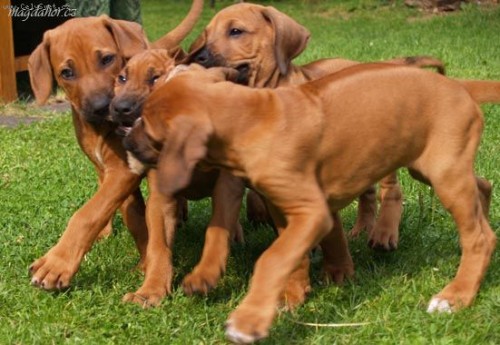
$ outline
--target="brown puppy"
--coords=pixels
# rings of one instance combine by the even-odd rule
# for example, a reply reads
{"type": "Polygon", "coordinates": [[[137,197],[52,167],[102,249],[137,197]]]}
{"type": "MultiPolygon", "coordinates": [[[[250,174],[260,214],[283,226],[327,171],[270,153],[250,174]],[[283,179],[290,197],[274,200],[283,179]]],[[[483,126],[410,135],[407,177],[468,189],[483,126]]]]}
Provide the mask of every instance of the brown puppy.
{"type": "MultiPolygon", "coordinates": [[[[126,60],[150,46],[140,25],[135,23],[118,20],[113,20],[106,16],[85,18],[76,18],[68,21],[56,28],[45,33],[43,41],[30,56],[29,65],[31,84],[38,103],[43,104],[49,96],[52,88],[53,75],[58,84],[65,92],[72,106],[73,121],[78,142],[81,148],[93,164],[99,177],[99,188],[95,195],[72,216],[64,233],[56,245],[30,266],[33,284],[46,289],[59,289],[67,287],[77,270],[84,255],[91,247],[99,233],[108,226],[115,211],[120,208],[125,223],[133,235],[140,254],[142,264],[146,253],[147,237],[144,204],[139,188],[142,177],[130,171],[127,164],[125,151],[121,142],[121,137],[115,134],[116,126],[110,120],[108,108],[113,94],[114,81],[126,60]]],[[[203,6],[203,0],[194,0],[190,13],[178,27],[151,45],[175,49],[192,28],[203,6]]]]}
{"type": "MultiPolygon", "coordinates": [[[[343,59],[323,59],[304,66],[295,66],[290,62],[303,51],[310,37],[308,30],[283,13],[274,8],[246,3],[230,6],[219,12],[206,27],[202,35],[198,38],[190,49],[191,53],[190,61],[198,63],[206,67],[221,66],[233,67],[241,71],[250,87],[275,87],[306,82],[359,63],[355,61],[343,59]]],[[[361,197],[357,221],[352,233],[357,236],[365,227],[370,236],[375,233],[380,235],[369,239],[370,246],[389,249],[397,247],[397,238],[385,235],[386,232],[392,234],[399,224],[402,207],[402,198],[396,176],[390,176],[381,183],[381,198],[382,202],[379,221],[375,223],[376,203],[373,188],[368,194],[361,197]]],[[[441,72],[445,72],[441,61],[428,57],[416,57],[386,61],[391,63],[413,65],[417,67],[428,66],[435,67],[441,72]]],[[[250,194],[253,201],[249,203],[251,217],[260,219],[265,218],[265,210],[257,201],[254,195],[250,194]]]]}
{"type": "MultiPolygon", "coordinates": [[[[220,11],[210,22],[191,48],[190,60],[208,67],[223,66],[236,68],[245,74],[249,85],[255,87],[275,87],[301,83],[318,78],[359,62],[343,59],[327,59],[319,60],[303,66],[296,66],[291,63],[292,59],[301,53],[305,47],[310,36],[308,31],[289,17],[273,8],[247,3],[230,6],[220,11]]],[[[398,228],[402,210],[402,195],[396,174],[392,173],[380,181],[380,195],[381,203],[378,220],[376,217],[376,205],[375,190],[371,189],[360,196],[357,220],[351,232],[352,237],[359,235],[363,229],[367,229],[370,247],[388,250],[396,248],[399,240],[398,228]]],[[[441,73],[445,72],[441,61],[428,57],[415,57],[385,61],[391,63],[412,65],[418,67],[435,67],[441,73]]],[[[478,103],[497,102],[498,93],[488,97],[484,81],[478,81],[475,87],[477,91],[475,98],[478,103]]],[[[255,218],[265,218],[265,208],[260,204],[254,194],[248,193],[252,200],[247,206],[255,218]]]]}
{"type": "MultiPolygon", "coordinates": [[[[227,185],[217,193],[213,193],[220,172],[214,169],[208,172],[196,170],[190,185],[179,192],[176,198],[165,198],[158,192],[156,180],[157,176],[156,169],[150,169],[148,173],[149,193],[146,210],[148,225],[149,240],[145,260],[145,279],[143,285],[134,293],[130,293],[124,296],[124,301],[134,302],[146,306],[158,305],[164,296],[171,291],[172,271],[172,243],[175,231],[179,198],[187,198],[191,200],[196,200],[207,197],[213,197],[213,217],[209,224],[209,233],[213,228],[222,227],[227,238],[219,237],[217,241],[228,242],[230,234],[234,234],[237,241],[242,241],[243,236],[241,227],[238,222],[239,208],[234,208],[234,197],[241,199],[242,195],[232,192],[231,185],[227,185]]],[[[119,123],[124,132],[128,131],[135,121],[140,117],[143,105],[151,91],[166,81],[175,65],[175,60],[166,49],[150,49],[132,57],[117,77],[114,91],[115,95],[110,105],[111,115],[114,122],[119,123]]],[[[198,269],[206,271],[209,276],[216,277],[223,273],[224,267],[217,259],[225,261],[228,253],[214,253],[209,251],[204,254],[209,257],[216,258],[206,268],[202,267],[198,269]]],[[[215,286],[216,281],[206,279],[195,286],[206,286],[207,290],[215,286]]],[[[134,161],[130,160],[132,169],[139,174],[143,174],[143,168],[134,165],[134,161]]],[[[191,287],[186,284],[185,289],[187,293],[192,293],[191,287]]]]}
{"type": "MultiPolygon", "coordinates": [[[[307,29],[274,8],[247,3],[230,6],[220,11],[211,21],[190,49],[189,61],[200,63],[206,67],[219,66],[233,67],[240,71],[240,81],[254,87],[274,87],[303,83],[356,64],[359,62],[342,59],[326,59],[317,61],[304,66],[296,66],[291,63],[292,59],[299,55],[305,48],[310,35],[307,29]]],[[[400,190],[395,175],[391,175],[381,181],[382,204],[378,221],[375,226],[376,202],[374,187],[364,192],[360,198],[358,218],[352,234],[358,234],[364,227],[369,230],[371,246],[380,246],[388,249],[396,246],[397,239],[389,234],[396,233],[402,210],[400,190]]],[[[302,266],[306,271],[298,272],[291,281],[285,297],[289,306],[302,302],[309,287],[308,266],[305,262],[302,266]]],[[[247,207],[251,218],[266,219],[267,215],[266,207],[256,193],[248,192],[247,207]]],[[[391,63],[412,65],[417,67],[428,66],[436,67],[440,72],[444,71],[441,61],[426,57],[390,60],[391,63]]],[[[218,243],[207,234],[204,246],[222,247],[225,243],[218,243]]],[[[191,279],[201,281],[197,274],[192,274],[186,277],[185,283],[192,285],[191,279]]],[[[342,282],[343,276],[330,272],[334,281],[342,282]]],[[[214,258],[203,257],[198,265],[207,266],[206,261],[214,258]]],[[[325,268],[330,265],[325,261],[325,268]]],[[[325,246],[324,251],[330,250],[325,246]]]]}
{"type": "Polygon", "coordinates": [[[161,79],[166,77],[171,70],[175,67],[176,59],[167,49],[149,49],[134,56],[129,60],[116,79],[114,91],[114,96],[110,104],[110,112],[113,121],[127,127],[131,127],[136,119],[140,116],[142,110],[142,106],[148,95],[161,79]]]}
{"type": "Polygon", "coordinates": [[[454,219],[459,232],[462,255],[457,275],[444,289],[432,298],[427,311],[448,312],[471,304],[478,290],[496,244],[496,237],[487,220],[492,184],[475,176],[473,166],[483,127],[482,113],[467,89],[472,83],[451,80],[438,74],[418,69],[381,64],[357,65],[304,85],[270,89],[252,89],[226,82],[227,69],[219,68],[204,70],[196,67],[173,78],[153,92],[147,101],[140,121],[132,129],[129,146],[137,158],[157,163],[161,192],[168,196],[186,185],[195,165],[220,167],[246,179],[276,207],[272,213],[275,222],[286,229],[257,261],[248,294],[230,316],[227,324],[226,335],[231,341],[249,343],[266,336],[276,312],[277,302],[288,278],[309,250],[325,237],[337,245],[335,254],[348,262],[350,258],[337,213],[382,177],[400,167],[407,167],[414,178],[433,186],[438,197],[454,219]]]}

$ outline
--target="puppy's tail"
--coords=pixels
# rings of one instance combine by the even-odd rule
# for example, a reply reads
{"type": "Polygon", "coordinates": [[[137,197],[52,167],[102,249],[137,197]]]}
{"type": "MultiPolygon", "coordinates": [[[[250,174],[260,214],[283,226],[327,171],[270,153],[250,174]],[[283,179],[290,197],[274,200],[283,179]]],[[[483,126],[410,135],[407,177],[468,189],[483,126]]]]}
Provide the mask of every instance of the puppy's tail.
{"type": "Polygon", "coordinates": [[[152,48],[165,49],[172,49],[178,47],[184,38],[191,32],[199,18],[203,10],[204,0],[193,0],[193,2],[189,12],[187,15],[178,26],[156,41],[151,44],[152,48]]]}
{"type": "Polygon", "coordinates": [[[480,104],[485,103],[500,103],[500,81],[494,81],[472,80],[456,80],[463,85],[475,101],[480,104]]]}
{"type": "Polygon", "coordinates": [[[384,62],[395,64],[412,66],[420,68],[435,68],[439,74],[445,75],[445,68],[444,63],[440,60],[436,58],[429,56],[414,56],[408,57],[397,58],[390,60],[384,62]]]}

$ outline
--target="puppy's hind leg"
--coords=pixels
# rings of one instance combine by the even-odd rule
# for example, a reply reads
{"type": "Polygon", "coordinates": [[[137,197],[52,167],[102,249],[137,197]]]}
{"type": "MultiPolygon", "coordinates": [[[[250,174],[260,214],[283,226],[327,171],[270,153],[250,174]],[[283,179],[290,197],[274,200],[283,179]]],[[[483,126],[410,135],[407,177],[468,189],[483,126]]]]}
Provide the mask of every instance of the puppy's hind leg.
{"type": "Polygon", "coordinates": [[[488,222],[483,208],[488,208],[488,197],[490,193],[489,184],[484,180],[476,178],[472,173],[471,160],[460,157],[451,157],[448,162],[441,160],[439,165],[441,168],[438,174],[431,172],[416,174],[410,171],[414,177],[426,176],[429,182],[434,188],[443,205],[451,214],[457,226],[459,232],[462,255],[456,276],[444,289],[432,298],[428,308],[428,312],[449,312],[470,305],[475,297],[490,261],[496,242],[496,238],[488,222]]]}
{"type": "Polygon", "coordinates": [[[447,188],[443,186],[436,187],[436,191],[445,206],[453,216],[459,230],[462,255],[458,271],[454,279],[437,295],[431,301],[428,311],[449,311],[471,304],[480,286],[481,281],[489,264],[496,242],[496,238],[484,214],[477,186],[473,177],[467,177],[467,184],[458,185],[454,188],[447,188]]]}

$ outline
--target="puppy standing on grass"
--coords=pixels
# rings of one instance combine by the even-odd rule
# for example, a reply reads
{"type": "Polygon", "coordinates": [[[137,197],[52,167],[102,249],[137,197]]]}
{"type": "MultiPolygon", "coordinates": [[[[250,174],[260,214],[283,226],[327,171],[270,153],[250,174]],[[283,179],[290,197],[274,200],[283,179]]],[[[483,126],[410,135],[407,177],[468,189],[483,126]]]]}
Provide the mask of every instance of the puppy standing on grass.
{"type": "Polygon", "coordinates": [[[110,121],[109,104],[113,96],[114,81],[126,60],[150,47],[159,47],[175,50],[194,26],[203,8],[203,0],[194,0],[190,12],[176,28],[155,42],[149,43],[141,26],[136,23],[112,19],[106,16],[71,19],[58,27],[45,33],[43,41],[29,57],[29,69],[31,84],[38,104],[43,104],[51,94],[53,77],[64,91],[71,104],[73,121],[78,144],[94,166],[98,175],[99,187],[95,195],[70,218],[66,229],[56,245],[30,266],[33,285],[49,290],[66,288],[77,271],[85,253],[89,250],[100,233],[109,234],[111,229],[111,220],[116,210],[120,209],[126,226],[131,231],[139,251],[142,265],[146,254],[147,232],[144,203],[139,187],[143,176],[129,171],[121,137],[115,134],[116,125],[110,121]]]}
{"type": "MultiPolygon", "coordinates": [[[[126,139],[135,156],[147,163],[157,165],[160,182],[159,189],[169,197],[188,184],[195,165],[222,168],[246,179],[274,205],[271,213],[276,224],[283,229],[282,233],[257,261],[248,294],[229,318],[226,327],[226,335],[233,342],[249,343],[267,336],[276,311],[278,300],[289,276],[299,265],[308,251],[325,238],[335,246],[332,252],[347,263],[345,269],[349,269],[350,258],[337,212],[386,174],[400,167],[407,167],[414,178],[433,186],[440,200],[453,217],[459,232],[462,255],[456,276],[444,289],[432,298],[427,311],[448,312],[471,304],[478,290],[496,244],[496,237],[487,220],[491,191],[490,183],[474,175],[474,161],[483,128],[483,115],[469,92],[474,90],[474,82],[458,82],[433,73],[417,69],[379,64],[367,64],[352,67],[313,82],[286,88],[254,90],[226,82],[226,77],[234,74],[233,70],[217,68],[207,70],[193,66],[192,70],[179,74],[153,92],[145,105],[141,121],[137,122],[126,139]]],[[[492,91],[498,90],[500,83],[491,83],[492,91]]]]}
{"type": "MultiPolygon", "coordinates": [[[[208,228],[220,227],[227,229],[221,233],[228,235],[234,233],[237,241],[243,241],[242,229],[238,221],[239,213],[238,200],[234,200],[233,196],[240,197],[237,193],[233,193],[231,184],[226,184],[223,189],[219,188],[218,193],[213,193],[220,174],[215,168],[207,172],[196,170],[190,184],[180,192],[176,198],[164,198],[158,190],[157,173],[156,169],[148,169],[148,183],[149,193],[146,211],[149,237],[145,260],[145,278],[141,287],[135,293],[129,293],[124,296],[124,301],[137,303],[143,306],[154,306],[159,304],[165,295],[171,291],[171,287],[173,271],[172,256],[173,241],[176,227],[178,205],[186,206],[184,198],[195,200],[207,197],[212,197],[212,218],[208,228]]],[[[166,49],[150,49],[132,57],[117,77],[114,91],[115,95],[110,106],[112,121],[121,125],[122,132],[128,132],[136,120],[140,117],[144,103],[152,90],[166,81],[175,65],[176,61],[166,49]]],[[[223,267],[215,262],[210,267],[217,272],[207,272],[214,276],[219,276],[223,267]]],[[[225,260],[228,254],[220,252],[215,253],[208,251],[207,256],[215,258],[221,257],[225,260]]],[[[130,159],[131,169],[139,174],[144,174],[143,166],[138,167],[133,164],[134,160],[130,159]]],[[[206,281],[207,288],[215,286],[216,281],[206,281]]],[[[230,238],[220,237],[218,241],[229,242],[230,238]]],[[[188,214],[186,209],[183,213],[188,214]]]]}
{"type": "MultiPolygon", "coordinates": [[[[347,67],[355,65],[360,62],[339,58],[323,59],[301,66],[294,65],[291,61],[304,50],[311,35],[307,29],[285,14],[272,7],[246,3],[227,7],[216,14],[190,49],[189,61],[198,63],[206,67],[221,66],[231,67],[240,71],[241,80],[252,87],[264,87],[275,88],[281,86],[294,85],[314,80],[347,67]]],[[[359,233],[364,227],[369,233],[369,242],[372,247],[396,248],[399,222],[402,210],[402,198],[396,175],[391,174],[380,182],[382,199],[378,220],[375,222],[376,208],[375,188],[368,189],[359,198],[358,216],[352,234],[359,233]]],[[[208,293],[206,287],[213,286],[204,282],[217,282],[220,275],[214,276],[210,272],[220,272],[210,267],[215,263],[219,266],[225,267],[225,258],[217,258],[212,255],[202,255],[200,261],[191,273],[185,277],[183,284],[185,291],[189,293],[193,292],[208,293]]],[[[291,308],[303,302],[310,288],[307,256],[302,265],[291,278],[283,295],[284,302],[291,308]]],[[[433,67],[444,74],[444,66],[440,60],[429,57],[415,57],[394,59],[387,62],[399,65],[410,65],[416,67],[433,67]]],[[[262,220],[269,218],[266,206],[255,192],[249,191],[247,199],[247,211],[249,219],[262,220]]],[[[204,248],[205,253],[227,253],[228,244],[220,241],[222,228],[207,229],[204,248]]],[[[329,252],[328,243],[322,243],[326,277],[338,283],[344,279],[344,274],[338,274],[333,254],[329,252]]],[[[225,180],[216,185],[223,189],[226,184],[237,185],[237,179],[224,176],[225,180]]],[[[232,188],[243,198],[244,184],[240,182],[240,189],[232,188]]],[[[306,115],[299,121],[307,121],[306,115]]]]}

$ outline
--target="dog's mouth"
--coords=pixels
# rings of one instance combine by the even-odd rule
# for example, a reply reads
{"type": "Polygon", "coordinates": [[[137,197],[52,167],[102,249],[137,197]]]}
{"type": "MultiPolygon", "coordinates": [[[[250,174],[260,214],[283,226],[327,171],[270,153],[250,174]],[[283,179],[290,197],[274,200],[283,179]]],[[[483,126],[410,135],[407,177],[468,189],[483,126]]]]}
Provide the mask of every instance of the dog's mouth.
{"type": "Polygon", "coordinates": [[[250,67],[249,63],[244,63],[236,66],[235,68],[239,73],[237,78],[235,82],[239,84],[243,84],[244,85],[248,84],[250,71],[250,67]]]}
{"type": "Polygon", "coordinates": [[[128,126],[121,124],[119,124],[115,131],[116,134],[120,136],[125,137],[131,132],[132,128],[132,126],[128,126]]]}
{"type": "Polygon", "coordinates": [[[251,67],[249,60],[247,59],[244,61],[235,62],[227,61],[221,54],[213,53],[210,49],[205,47],[187,58],[185,63],[197,63],[201,65],[206,68],[217,67],[230,67],[235,69],[239,72],[237,78],[234,82],[245,85],[249,82],[251,67]]]}
{"type": "Polygon", "coordinates": [[[136,122],[140,121],[141,117],[140,115],[136,115],[138,116],[124,117],[120,117],[118,118],[114,116],[112,117],[113,121],[112,122],[117,125],[115,132],[118,135],[123,136],[127,136],[131,131],[133,127],[136,122]]]}
{"type": "Polygon", "coordinates": [[[96,109],[90,109],[86,108],[82,109],[82,112],[84,116],[86,121],[92,124],[97,125],[103,124],[106,122],[112,122],[112,120],[111,116],[109,112],[108,106],[107,106],[96,109]]]}
{"type": "Polygon", "coordinates": [[[126,103],[118,101],[120,100],[119,98],[117,102],[115,99],[110,105],[111,121],[118,126],[115,131],[119,136],[126,136],[131,130],[135,122],[141,117],[143,100],[129,99],[125,99],[126,103]]]}
{"type": "Polygon", "coordinates": [[[80,109],[81,113],[86,121],[92,124],[96,125],[100,125],[111,121],[111,115],[109,110],[109,106],[112,98],[114,98],[112,94],[101,92],[103,93],[95,93],[85,97],[83,101],[76,109],[80,109]]]}

